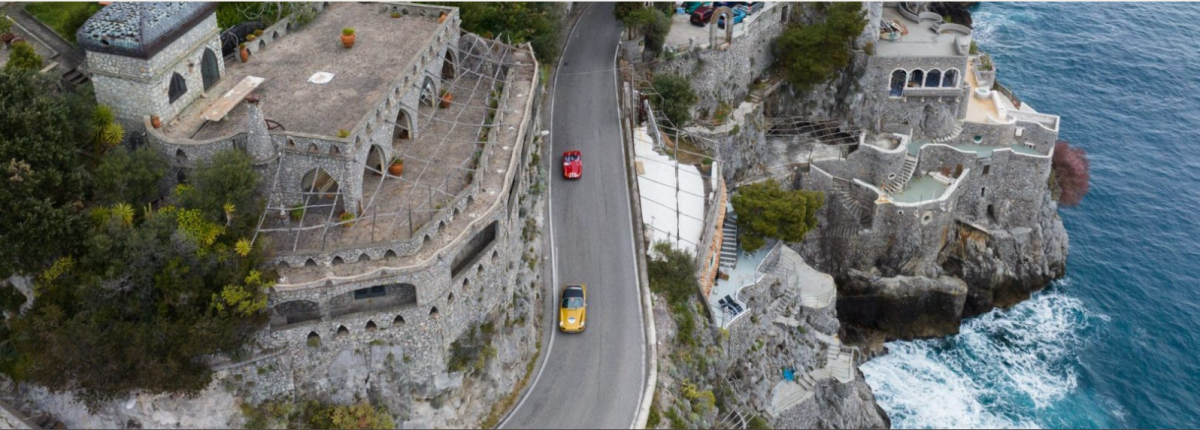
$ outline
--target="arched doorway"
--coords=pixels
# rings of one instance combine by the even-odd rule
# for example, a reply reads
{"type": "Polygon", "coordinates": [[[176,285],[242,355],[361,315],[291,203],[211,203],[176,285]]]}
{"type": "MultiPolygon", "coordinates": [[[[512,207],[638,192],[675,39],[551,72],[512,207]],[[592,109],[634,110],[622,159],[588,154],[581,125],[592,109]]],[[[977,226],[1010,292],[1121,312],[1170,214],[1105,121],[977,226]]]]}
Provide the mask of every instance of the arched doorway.
{"type": "Polygon", "coordinates": [[[426,76],[422,84],[420,95],[420,102],[429,107],[435,106],[437,95],[437,91],[436,84],[432,78],[428,76],[426,76]]]}
{"type": "Polygon", "coordinates": [[[403,107],[399,107],[393,130],[393,140],[409,140],[413,138],[412,127],[412,121],[407,111],[403,107]]]}
{"type": "Polygon", "coordinates": [[[215,54],[211,49],[206,48],[202,57],[201,68],[204,89],[207,90],[218,82],[220,78],[220,70],[217,56],[215,54]]]}
{"type": "Polygon", "coordinates": [[[444,80],[450,80],[455,78],[456,74],[456,63],[451,49],[447,48],[441,71],[441,78],[444,80]]]}
{"type": "Polygon", "coordinates": [[[889,96],[894,97],[898,97],[902,96],[905,84],[907,78],[905,70],[897,70],[892,73],[889,96]]]}
{"type": "Polygon", "coordinates": [[[958,76],[957,78],[958,71],[955,69],[950,69],[945,72],[943,77],[941,86],[946,87],[956,87],[958,84],[958,76]]]}
{"type": "Polygon", "coordinates": [[[339,187],[337,181],[327,172],[323,169],[318,168],[309,171],[303,175],[301,182],[301,190],[307,197],[331,198],[337,194],[339,187]]]}
{"type": "Polygon", "coordinates": [[[907,87],[913,88],[917,88],[921,87],[924,82],[924,72],[919,69],[911,71],[910,79],[907,87]]]}
{"type": "Polygon", "coordinates": [[[382,148],[378,145],[371,145],[367,157],[365,165],[366,165],[366,171],[370,173],[381,174],[384,172],[387,167],[386,162],[385,155],[382,148]]]}

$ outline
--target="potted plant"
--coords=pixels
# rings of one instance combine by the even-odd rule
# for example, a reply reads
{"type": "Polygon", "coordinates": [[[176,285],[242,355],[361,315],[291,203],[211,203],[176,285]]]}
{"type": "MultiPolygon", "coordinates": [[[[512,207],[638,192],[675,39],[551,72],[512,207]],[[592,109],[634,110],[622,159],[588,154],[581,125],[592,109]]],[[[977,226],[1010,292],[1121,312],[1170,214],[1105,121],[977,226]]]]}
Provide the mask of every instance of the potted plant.
{"type": "Polygon", "coordinates": [[[354,224],[353,220],[355,219],[354,213],[350,212],[342,212],[339,217],[340,221],[342,221],[344,227],[352,227],[354,224]]]}
{"type": "Polygon", "coordinates": [[[441,12],[438,19],[438,23],[440,24],[444,22],[448,16],[446,12],[441,12]]]}
{"type": "Polygon", "coordinates": [[[246,40],[248,41],[252,41],[256,40],[258,36],[254,34],[250,34],[246,36],[246,40]]]}
{"type": "Polygon", "coordinates": [[[342,30],[341,41],[346,49],[352,48],[355,42],[355,29],[351,28],[345,28],[342,30]]]}
{"type": "Polygon", "coordinates": [[[256,29],[253,33],[256,37],[260,37],[264,34],[264,30],[262,29],[256,29]]]}
{"type": "Polygon", "coordinates": [[[340,138],[345,138],[349,137],[350,133],[350,131],[345,129],[339,129],[337,136],[340,138]]]}
{"type": "Polygon", "coordinates": [[[440,107],[443,109],[449,108],[453,99],[453,95],[447,90],[443,89],[441,92],[440,103],[440,107]]]}
{"type": "Polygon", "coordinates": [[[0,41],[8,45],[12,40],[16,38],[16,35],[11,32],[12,23],[9,19],[6,14],[0,14],[0,41]]]}
{"type": "Polygon", "coordinates": [[[305,206],[302,204],[297,204],[290,207],[289,214],[292,220],[298,221],[304,217],[306,210],[305,206]]]}
{"type": "Polygon", "coordinates": [[[404,169],[404,164],[403,160],[397,157],[392,160],[388,169],[389,174],[393,176],[400,177],[404,169]]]}
{"type": "Polygon", "coordinates": [[[401,13],[397,11],[392,11],[390,14],[391,18],[396,19],[400,18],[401,17],[401,13]]]}
{"type": "Polygon", "coordinates": [[[241,61],[244,63],[248,62],[249,56],[250,58],[250,53],[245,42],[239,43],[240,57],[241,61]]]}
{"type": "Polygon", "coordinates": [[[151,118],[151,123],[153,127],[153,128],[157,129],[161,128],[161,118],[157,115],[152,115],[151,118]]]}

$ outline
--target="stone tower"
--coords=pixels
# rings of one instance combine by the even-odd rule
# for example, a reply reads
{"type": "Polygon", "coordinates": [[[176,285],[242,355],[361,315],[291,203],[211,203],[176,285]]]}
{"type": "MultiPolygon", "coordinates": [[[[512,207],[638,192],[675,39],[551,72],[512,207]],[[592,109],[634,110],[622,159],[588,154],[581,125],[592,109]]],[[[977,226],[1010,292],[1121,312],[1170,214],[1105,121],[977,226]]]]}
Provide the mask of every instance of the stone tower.
{"type": "Polygon", "coordinates": [[[142,124],[144,116],[158,115],[165,124],[175,118],[185,107],[218,82],[224,71],[219,32],[215,17],[216,4],[209,2],[115,2],[105,7],[86,22],[77,32],[78,43],[85,49],[88,66],[98,102],[112,107],[117,117],[127,123],[142,124]]]}

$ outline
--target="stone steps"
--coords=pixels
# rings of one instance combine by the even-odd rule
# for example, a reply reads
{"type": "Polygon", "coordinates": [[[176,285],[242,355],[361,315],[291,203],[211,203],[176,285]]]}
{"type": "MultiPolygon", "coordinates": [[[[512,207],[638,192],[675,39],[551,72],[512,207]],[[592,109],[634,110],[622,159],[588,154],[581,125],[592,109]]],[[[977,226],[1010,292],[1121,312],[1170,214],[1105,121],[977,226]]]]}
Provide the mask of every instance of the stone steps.
{"type": "Polygon", "coordinates": [[[950,134],[931,140],[935,143],[945,143],[953,140],[958,138],[961,134],[964,129],[963,125],[960,123],[956,123],[953,130],[950,134]]]}
{"type": "Polygon", "coordinates": [[[731,271],[736,267],[737,257],[737,236],[738,234],[736,213],[728,212],[722,227],[723,235],[723,239],[720,254],[719,266],[722,270],[731,271]]]}
{"type": "Polygon", "coordinates": [[[901,192],[907,185],[915,171],[918,163],[918,159],[912,155],[906,154],[904,164],[901,173],[886,184],[884,190],[890,194],[895,194],[901,192]]]}

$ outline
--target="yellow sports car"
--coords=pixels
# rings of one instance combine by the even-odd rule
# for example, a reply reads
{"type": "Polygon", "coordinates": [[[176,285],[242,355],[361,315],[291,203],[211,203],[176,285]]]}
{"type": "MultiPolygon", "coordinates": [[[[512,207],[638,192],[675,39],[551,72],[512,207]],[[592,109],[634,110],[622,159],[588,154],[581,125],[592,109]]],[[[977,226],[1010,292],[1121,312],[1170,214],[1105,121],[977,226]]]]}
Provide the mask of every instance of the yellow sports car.
{"type": "Polygon", "coordinates": [[[587,314],[586,307],[586,285],[567,285],[564,289],[562,295],[562,300],[560,308],[559,325],[561,331],[569,333],[576,333],[584,331],[585,327],[587,314]]]}

